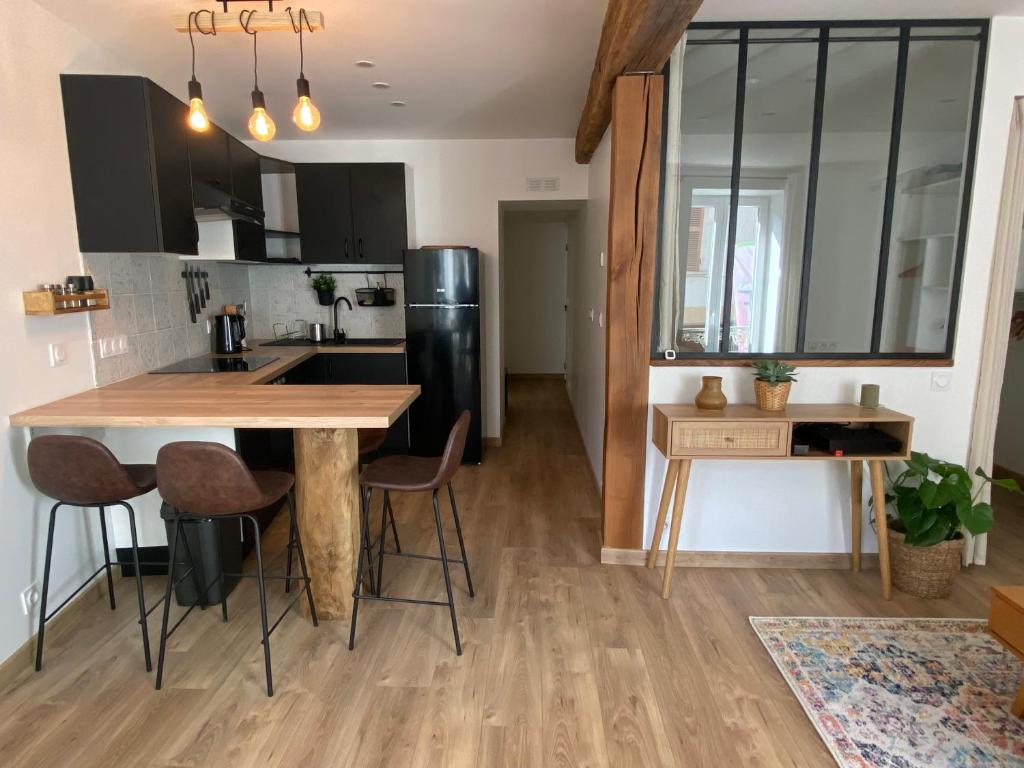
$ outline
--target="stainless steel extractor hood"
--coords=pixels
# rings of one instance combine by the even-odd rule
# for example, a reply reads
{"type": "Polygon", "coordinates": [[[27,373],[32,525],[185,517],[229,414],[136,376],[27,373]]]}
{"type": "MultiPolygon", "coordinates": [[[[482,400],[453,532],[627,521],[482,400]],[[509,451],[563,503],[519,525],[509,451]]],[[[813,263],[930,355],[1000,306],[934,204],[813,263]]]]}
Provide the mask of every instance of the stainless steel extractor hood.
{"type": "Polygon", "coordinates": [[[193,191],[195,208],[194,213],[196,222],[202,222],[232,220],[239,220],[262,225],[264,217],[264,211],[239,199],[216,187],[198,181],[194,186],[193,191]]]}

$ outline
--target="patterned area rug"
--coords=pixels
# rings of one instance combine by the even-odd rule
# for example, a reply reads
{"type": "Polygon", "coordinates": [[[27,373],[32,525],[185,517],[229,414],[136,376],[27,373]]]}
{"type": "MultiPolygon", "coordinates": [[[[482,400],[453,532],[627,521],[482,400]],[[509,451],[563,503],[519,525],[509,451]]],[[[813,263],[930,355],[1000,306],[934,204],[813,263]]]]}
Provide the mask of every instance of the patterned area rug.
{"type": "Polygon", "coordinates": [[[986,633],[986,622],[977,620],[750,617],[750,622],[840,767],[924,768],[982,766],[1024,766],[1024,722],[1009,712],[1024,670],[1024,665],[986,633]]]}

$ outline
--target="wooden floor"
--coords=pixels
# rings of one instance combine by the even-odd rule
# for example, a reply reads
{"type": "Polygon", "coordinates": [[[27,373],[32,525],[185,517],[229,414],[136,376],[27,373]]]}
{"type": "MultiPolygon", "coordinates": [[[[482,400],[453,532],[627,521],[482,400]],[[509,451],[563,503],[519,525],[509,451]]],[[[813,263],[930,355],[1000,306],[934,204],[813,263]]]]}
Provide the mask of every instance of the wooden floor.
{"type": "MultiPolygon", "coordinates": [[[[0,762],[7,766],[426,766],[829,766],[831,759],[747,623],[749,615],[983,616],[991,584],[1024,582],[1024,506],[1001,501],[988,566],[961,574],[951,600],[880,599],[876,572],[679,569],[670,601],[659,598],[659,574],[635,567],[598,565],[599,505],[563,386],[553,380],[514,381],[505,445],[489,451],[482,466],[462,469],[456,481],[478,596],[469,600],[462,573],[454,574],[465,655],[455,657],[446,610],[368,604],[361,612],[356,651],[346,650],[348,622],[324,622],[317,630],[293,613],[272,636],[276,696],[266,698],[253,583],[233,593],[231,622],[222,625],[218,609],[194,613],[172,639],[164,690],[156,693],[143,667],[132,609],[131,581],[119,580],[120,608],[113,614],[100,602],[51,634],[43,673],[23,672],[0,693],[0,762]]],[[[437,563],[389,560],[386,589],[439,599],[443,588],[437,563]]],[[[399,499],[396,512],[405,549],[431,552],[434,532],[428,497],[399,499]]],[[[281,530],[270,544],[280,569],[281,530]]],[[[146,589],[152,600],[162,583],[155,578],[146,589]]],[[[285,604],[279,586],[274,587],[274,603],[285,604]]]]}

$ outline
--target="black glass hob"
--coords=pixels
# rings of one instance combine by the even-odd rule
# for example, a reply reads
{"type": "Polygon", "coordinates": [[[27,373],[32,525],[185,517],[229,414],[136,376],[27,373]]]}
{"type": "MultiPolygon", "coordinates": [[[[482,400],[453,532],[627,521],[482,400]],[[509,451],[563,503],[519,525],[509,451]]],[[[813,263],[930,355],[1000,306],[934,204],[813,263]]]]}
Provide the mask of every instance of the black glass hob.
{"type": "Polygon", "coordinates": [[[222,357],[209,357],[191,358],[149,372],[153,374],[210,373],[250,372],[263,367],[277,360],[277,357],[239,356],[224,356],[222,357]]]}

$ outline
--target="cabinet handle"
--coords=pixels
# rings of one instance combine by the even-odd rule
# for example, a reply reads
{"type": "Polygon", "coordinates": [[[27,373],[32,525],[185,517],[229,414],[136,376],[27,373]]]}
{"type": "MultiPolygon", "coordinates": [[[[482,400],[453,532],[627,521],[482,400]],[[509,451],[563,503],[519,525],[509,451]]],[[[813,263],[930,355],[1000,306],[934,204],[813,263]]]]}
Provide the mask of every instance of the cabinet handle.
{"type": "Polygon", "coordinates": [[[364,258],[363,247],[363,242],[362,238],[358,238],[358,254],[360,259],[364,258]]]}
{"type": "Polygon", "coordinates": [[[345,237],[344,246],[344,258],[347,259],[349,258],[349,239],[345,237]]]}

